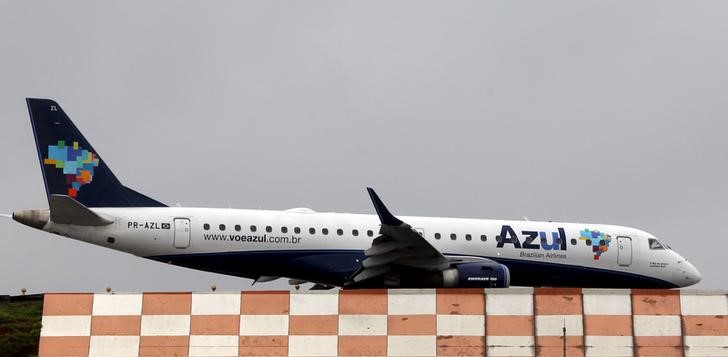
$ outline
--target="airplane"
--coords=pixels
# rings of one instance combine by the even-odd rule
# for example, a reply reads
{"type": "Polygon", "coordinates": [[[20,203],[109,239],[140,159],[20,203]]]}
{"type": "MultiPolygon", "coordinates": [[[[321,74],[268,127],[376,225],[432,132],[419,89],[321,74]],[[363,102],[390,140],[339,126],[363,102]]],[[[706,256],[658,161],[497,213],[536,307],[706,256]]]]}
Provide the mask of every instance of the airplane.
{"type": "Polygon", "coordinates": [[[312,282],[315,288],[505,288],[511,286],[616,288],[677,288],[697,284],[701,279],[700,273],[692,264],[653,235],[638,229],[615,225],[457,218],[394,216],[372,188],[366,188],[377,215],[338,213],[319,213],[307,208],[297,208],[279,211],[234,209],[172,207],[124,186],[54,100],[27,98],[27,102],[49,205],[48,209],[18,210],[11,215],[14,220],[32,228],[173,265],[252,279],[254,283],[286,278],[293,284],[312,282]]]}

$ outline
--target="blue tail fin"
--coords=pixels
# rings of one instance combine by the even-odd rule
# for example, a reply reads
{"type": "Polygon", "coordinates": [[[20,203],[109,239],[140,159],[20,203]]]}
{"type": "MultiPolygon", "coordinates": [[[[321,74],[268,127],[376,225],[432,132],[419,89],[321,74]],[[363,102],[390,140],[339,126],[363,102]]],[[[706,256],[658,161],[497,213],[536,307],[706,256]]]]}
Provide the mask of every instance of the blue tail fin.
{"type": "Polygon", "coordinates": [[[49,202],[51,195],[68,195],[87,207],[167,207],[161,203],[122,185],[98,154],[75,126],[57,103],[53,100],[28,98],[27,102],[49,202]]]}

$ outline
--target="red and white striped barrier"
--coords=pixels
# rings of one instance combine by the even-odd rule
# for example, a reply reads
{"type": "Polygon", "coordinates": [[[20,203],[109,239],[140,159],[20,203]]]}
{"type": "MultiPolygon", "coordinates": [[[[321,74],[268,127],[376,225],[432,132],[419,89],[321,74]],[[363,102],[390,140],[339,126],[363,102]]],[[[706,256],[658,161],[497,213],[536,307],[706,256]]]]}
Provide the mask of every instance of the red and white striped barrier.
{"type": "Polygon", "coordinates": [[[206,293],[82,294],[50,293],[45,295],[39,356],[384,356],[563,356],[565,335],[567,356],[728,356],[728,298],[725,291],[636,290],[512,288],[498,289],[347,290],[343,291],[206,293]]]}

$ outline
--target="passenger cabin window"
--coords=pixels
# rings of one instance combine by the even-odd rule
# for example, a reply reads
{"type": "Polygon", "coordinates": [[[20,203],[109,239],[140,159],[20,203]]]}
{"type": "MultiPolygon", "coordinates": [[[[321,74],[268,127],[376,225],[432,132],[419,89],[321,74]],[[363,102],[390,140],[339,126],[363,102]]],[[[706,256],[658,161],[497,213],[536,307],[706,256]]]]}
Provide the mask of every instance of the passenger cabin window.
{"type": "Polygon", "coordinates": [[[219,226],[219,230],[221,231],[225,231],[226,227],[224,224],[220,224],[219,226]]]}
{"type": "Polygon", "coordinates": [[[487,242],[487,236],[485,235],[481,235],[480,237],[481,241],[485,242],[486,240],[487,242]]]}
{"type": "Polygon", "coordinates": [[[270,226],[266,226],[266,232],[271,233],[272,231],[272,227],[270,226]]]}
{"type": "Polygon", "coordinates": [[[471,241],[472,237],[471,234],[467,234],[466,233],[465,238],[467,241],[471,241]]]}
{"type": "Polygon", "coordinates": [[[352,235],[354,236],[358,236],[359,233],[358,230],[354,229],[353,231],[352,229],[352,235]]]}
{"type": "Polygon", "coordinates": [[[342,236],[343,234],[343,229],[337,229],[337,235],[342,236]]]}
{"type": "Polygon", "coordinates": [[[372,237],[373,235],[373,231],[371,230],[367,230],[367,235],[368,237],[372,237]]]}
{"type": "Polygon", "coordinates": [[[439,233],[435,233],[434,238],[435,236],[435,239],[439,240],[441,238],[441,234],[439,233]]]}
{"type": "Polygon", "coordinates": [[[241,231],[241,226],[239,225],[235,225],[234,229],[238,232],[241,231]]]}
{"type": "Polygon", "coordinates": [[[328,235],[328,230],[327,228],[323,228],[322,230],[322,234],[327,235],[328,235]]]}
{"type": "Polygon", "coordinates": [[[295,233],[298,234],[302,231],[301,230],[300,227],[295,227],[294,230],[295,233]]]}
{"type": "Polygon", "coordinates": [[[209,230],[210,229],[210,225],[207,223],[206,222],[203,226],[204,231],[205,230],[209,230]]]}
{"type": "Polygon", "coordinates": [[[315,228],[309,228],[309,233],[313,235],[313,233],[314,235],[316,231],[315,228]]]}
{"type": "Polygon", "coordinates": [[[452,240],[456,240],[457,238],[456,234],[452,233],[450,235],[450,239],[452,240]]]}
{"type": "Polygon", "coordinates": [[[251,225],[250,227],[250,231],[252,232],[256,232],[257,228],[255,225],[251,225]]]}
{"type": "Polygon", "coordinates": [[[661,243],[656,239],[652,238],[649,238],[648,240],[649,244],[649,248],[652,250],[663,250],[665,249],[661,243]]]}
{"type": "Polygon", "coordinates": [[[282,228],[281,226],[281,231],[282,233],[286,233],[288,232],[288,228],[284,226],[282,228]]]}

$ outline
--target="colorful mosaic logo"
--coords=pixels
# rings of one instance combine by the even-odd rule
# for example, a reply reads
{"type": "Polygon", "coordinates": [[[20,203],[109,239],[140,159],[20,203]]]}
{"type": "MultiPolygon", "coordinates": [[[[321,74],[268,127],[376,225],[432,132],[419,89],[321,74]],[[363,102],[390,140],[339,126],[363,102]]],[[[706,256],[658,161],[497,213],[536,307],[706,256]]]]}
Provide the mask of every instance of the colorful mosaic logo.
{"type": "Polygon", "coordinates": [[[594,254],[594,260],[599,260],[602,254],[608,251],[611,240],[611,236],[601,232],[597,231],[591,231],[587,229],[580,231],[580,235],[579,240],[583,240],[586,242],[587,246],[591,246],[594,254]]]}
{"type": "Polygon", "coordinates": [[[68,196],[73,197],[77,197],[78,192],[82,186],[91,183],[94,174],[94,170],[99,164],[99,160],[95,153],[86,150],[79,147],[78,142],[74,141],[71,146],[66,145],[65,141],[59,140],[57,145],[48,145],[48,157],[44,160],[44,164],[49,165],[53,165],[58,169],[62,169],[68,186],[68,196]]]}

